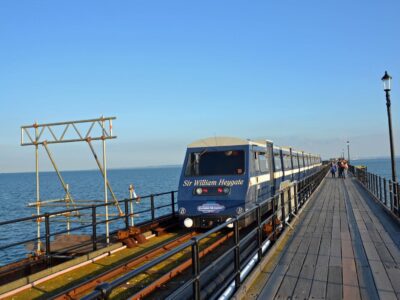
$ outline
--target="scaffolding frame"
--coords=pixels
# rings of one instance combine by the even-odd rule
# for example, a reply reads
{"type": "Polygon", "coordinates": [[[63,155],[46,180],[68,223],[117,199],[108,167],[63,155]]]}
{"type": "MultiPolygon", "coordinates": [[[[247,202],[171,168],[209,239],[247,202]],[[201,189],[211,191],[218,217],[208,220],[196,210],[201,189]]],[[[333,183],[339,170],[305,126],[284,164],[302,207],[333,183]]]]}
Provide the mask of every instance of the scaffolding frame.
{"type": "MultiPolygon", "coordinates": [[[[41,201],[40,193],[39,162],[39,145],[43,146],[50,161],[66,194],[64,200],[68,208],[70,204],[77,209],[77,204],[71,194],[68,187],[63,178],[55,161],[54,157],[49,148],[49,144],[55,144],[77,142],[87,142],[104,180],[104,195],[106,226],[106,237],[107,245],[109,242],[109,216],[108,191],[109,191],[120,216],[124,215],[122,210],[107,178],[107,166],[106,141],[117,138],[113,133],[113,127],[112,122],[117,117],[107,117],[101,116],[101,118],[72,121],[38,124],[36,121],[34,124],[21,126],[21,146],[35,146],[35,162],[36,184],[36,214],[40,216],[40,207],[49,201],[41,201]],[[91,141],[102,141],[102,163],[100,162],[91,141]],[[86,130],[78,127],[82,124],[89,124],[89,128],[86,130]],[[101,129],[101,135],[97,134],[92,135],[94,129],[101,129]],[[61,129],[61,135],[56,135],[57,129],[61,129]],[[49,140],[44,137],[45,133],[49,135],[49,140]]],[[[41,252],[41,238],[40,225],[41,221],[39,217],[37,220],[37,252],[41,252]]],[[[70,226],[70,220],[68,215],[67,220],[67,225],[68,231],[70,226]]]]}

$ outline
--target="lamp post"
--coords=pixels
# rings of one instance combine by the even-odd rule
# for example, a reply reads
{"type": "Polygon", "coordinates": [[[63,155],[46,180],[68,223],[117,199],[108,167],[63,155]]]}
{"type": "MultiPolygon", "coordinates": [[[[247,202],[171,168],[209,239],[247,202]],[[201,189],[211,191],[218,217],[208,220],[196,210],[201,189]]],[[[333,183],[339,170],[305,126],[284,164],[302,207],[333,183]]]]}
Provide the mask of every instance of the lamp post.
{"type": "Polygon", "coordinates": [[[347,146],[348,158],[348,162],[350,165],[350,148],[349,141],[347,141],[347,146]]]}
{"type": "Polygon", "coordinates": [[[396,171],[395,160],[395,156],[393,140],[392,124],[391,119],[391,103],[390,99],[391,81],[392,77],[385,71],[385,75],[381,78],[382,82],[383,80],[384,90],[386,94],[386,102],[388,117],[389,133],[390,145],[391,159],[392,177],[392,181],[395,182],[397,181],[396,171]]]}

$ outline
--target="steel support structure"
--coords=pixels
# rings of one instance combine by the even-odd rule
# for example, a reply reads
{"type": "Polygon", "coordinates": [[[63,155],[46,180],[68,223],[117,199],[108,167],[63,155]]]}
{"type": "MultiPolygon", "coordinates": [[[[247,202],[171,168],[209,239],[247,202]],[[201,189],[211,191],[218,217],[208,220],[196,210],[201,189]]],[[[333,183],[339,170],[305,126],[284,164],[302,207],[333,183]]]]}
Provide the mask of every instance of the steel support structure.
{"type": "MultiPolygon", "coordinates": [[[[104,180],[104,197],[106,217],[106,234],[107,244],[109,241],[109,224],[108,189],[121,216],[123,212],[120,207],[116,197],[107,178],[107,167],[106,144],[106,140],[115,139],[112,130],[112,122],[117,117],[102,117],[95,119],[39,124],[36,122],[32,125],[27,125],[21,126],[21,146],[35,146],[35,160],[36,182],[36,214],[40,215],[41,200],[40,195],[39,156],[39,144],[44,147],[62,186],[66,194],[65,200],[68,208],[70,203],[76,208],[77,207],[61,174],[50,150],[48,144],[55,144],[77,142],[87,142],[95,158],[97,164],[104,180]],[[103,159],[103,166],[98,159],[91,142],[97,140],[102,141],[103,159]],[[82,129],[84,125],[89,125],[89,129],[82,129]],[[61,133],[57,134],[58,129],[61,133]]],[[[41,253],[41,234],[40,217],[37,220],[37,251],[41,253]]],[[[69,227],[69,221],[67,226],[69,227]]]]}

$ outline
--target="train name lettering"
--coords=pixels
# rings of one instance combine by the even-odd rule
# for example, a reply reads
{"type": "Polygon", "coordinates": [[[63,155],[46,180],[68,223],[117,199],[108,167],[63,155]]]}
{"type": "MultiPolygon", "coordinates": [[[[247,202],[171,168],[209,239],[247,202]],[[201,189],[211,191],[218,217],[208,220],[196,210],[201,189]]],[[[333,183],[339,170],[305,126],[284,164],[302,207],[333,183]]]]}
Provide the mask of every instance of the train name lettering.
{"type": "Polygon", "coordinates": [[[224,179],[214,180],[201,179],[199,180],[193,180],[195,181],[188,180],[184,180],[183,185],[184,187],[197,186],[230,186],[228,187],[236,186],[240,186],[244,184],[244,180],[242,179],[232,180],[228,180],[224,179]]]}

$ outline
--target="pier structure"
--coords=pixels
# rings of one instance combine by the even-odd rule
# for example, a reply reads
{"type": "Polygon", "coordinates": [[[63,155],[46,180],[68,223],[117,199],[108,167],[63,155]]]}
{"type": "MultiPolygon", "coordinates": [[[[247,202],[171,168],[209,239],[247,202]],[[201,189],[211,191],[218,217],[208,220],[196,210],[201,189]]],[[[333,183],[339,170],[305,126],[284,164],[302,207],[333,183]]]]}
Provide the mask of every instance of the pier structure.
{"type": "MultiPolygon", "coordinates": [[[[118,137],[113,134],[113,121],[117,117],[107,117],[101,116],[101,118],[72,121],[38,124],[36,121],[34,124],[21,126],[21,146],[35,146],[35,163],[36,185],[36,202],[27,204],[30,206],[36,206],[36,216],[41,215],[41,207],[48,205],[54,206],[59,205],[65,205],[67,209],[71,208],[75,208],[96,204],[91,200],[79,201],[72,197],[69,186],[65,181],[58,167],[55,159],[49,147],[52,144],[59,144],[81,142],[86,142],[90,149],[103,178],[104,182],[104,191],[106,238],[107,245],[109,242],[109,219],[108,192],[112,195],[113,200],[119,214],[123,216],[123,212],[119,205],[118,200],[107,178],[107,165],[106,142],[108,140],[116,139],[118,137]],[[39,148],[40,144],[44,149],[57,175],[61,185],[65,193],[65,197],[61,199],[52,199],[42,200],[40,194],[40,179],[39,148]],[[93,146],[92,141],[102,141],[102,161],[101,163],[93,146]]],[[[37,240],[36,251],[39,253],[43,251],[41,244],[41,225],[42,219],[38,216],[37,220],[37,240]]],[[[69,235],[71,224],[71,217],[78,217],[82,223],[80,212],[77,210],[66,213],[67,232],[69,235]]]]}
{"type": "MultiPolygon", "coordinates": [[[[271,198],[252,209],[206,232],[200,232],[178,229],[176,221],[175,192],[167,192],[170,214],[157,215],[157,209],[163,209],[167,204],[156,204],[155,198],[164,194],[142,196],[142,202],[151,201],[149,211],[151,218],[146,223],[129,226],[129,199],[119,200],[126,212],[122,216],[118,216],[124,229],[115,234],[119,241],[110,247],[97,249],[96,218],[93,227],[89,248],[93,251],[37,273],[0,286],[0,299],[22,299],[33,296],[49,299],[142,299],[146,297],[173,299],[273,299],[289,298],[313,299],[400,299],[400,227],[397,183],[381,178],[362,169],[350,167],[352,174],[345,179],[328,177],[329,164],[325,163],[319,172],[286,186],[271,198]],[[250,214],[256,215],[256,223],[244,228],[239,223],[250,214]],[[269,215],[262,214],[267,205],[272,205],[274,211],[269,215]],[[139,232],[152,231],[153,235],[140,238],[136,236],[139,232]]],[[[46,257],[56,258],[60,250],[47,248],[46,257]]],[[[59,234],[47,232],[46,245],[51,245],[50,238],[59,234]]]]}
{"type": "Polygon", "coordinates": [[[396,195],[391,192],[397,188],[388,190],[382,186],[383,178],[352,167],[354,176],[345,179],[326,177],[318,190],[304,208],[298,222],[294,225],[294,229],[287,232],[286,237],[277,243],[258,268],[236,293],[235,299],[378,299],[400,299],[400,221],[396,195]]]}

